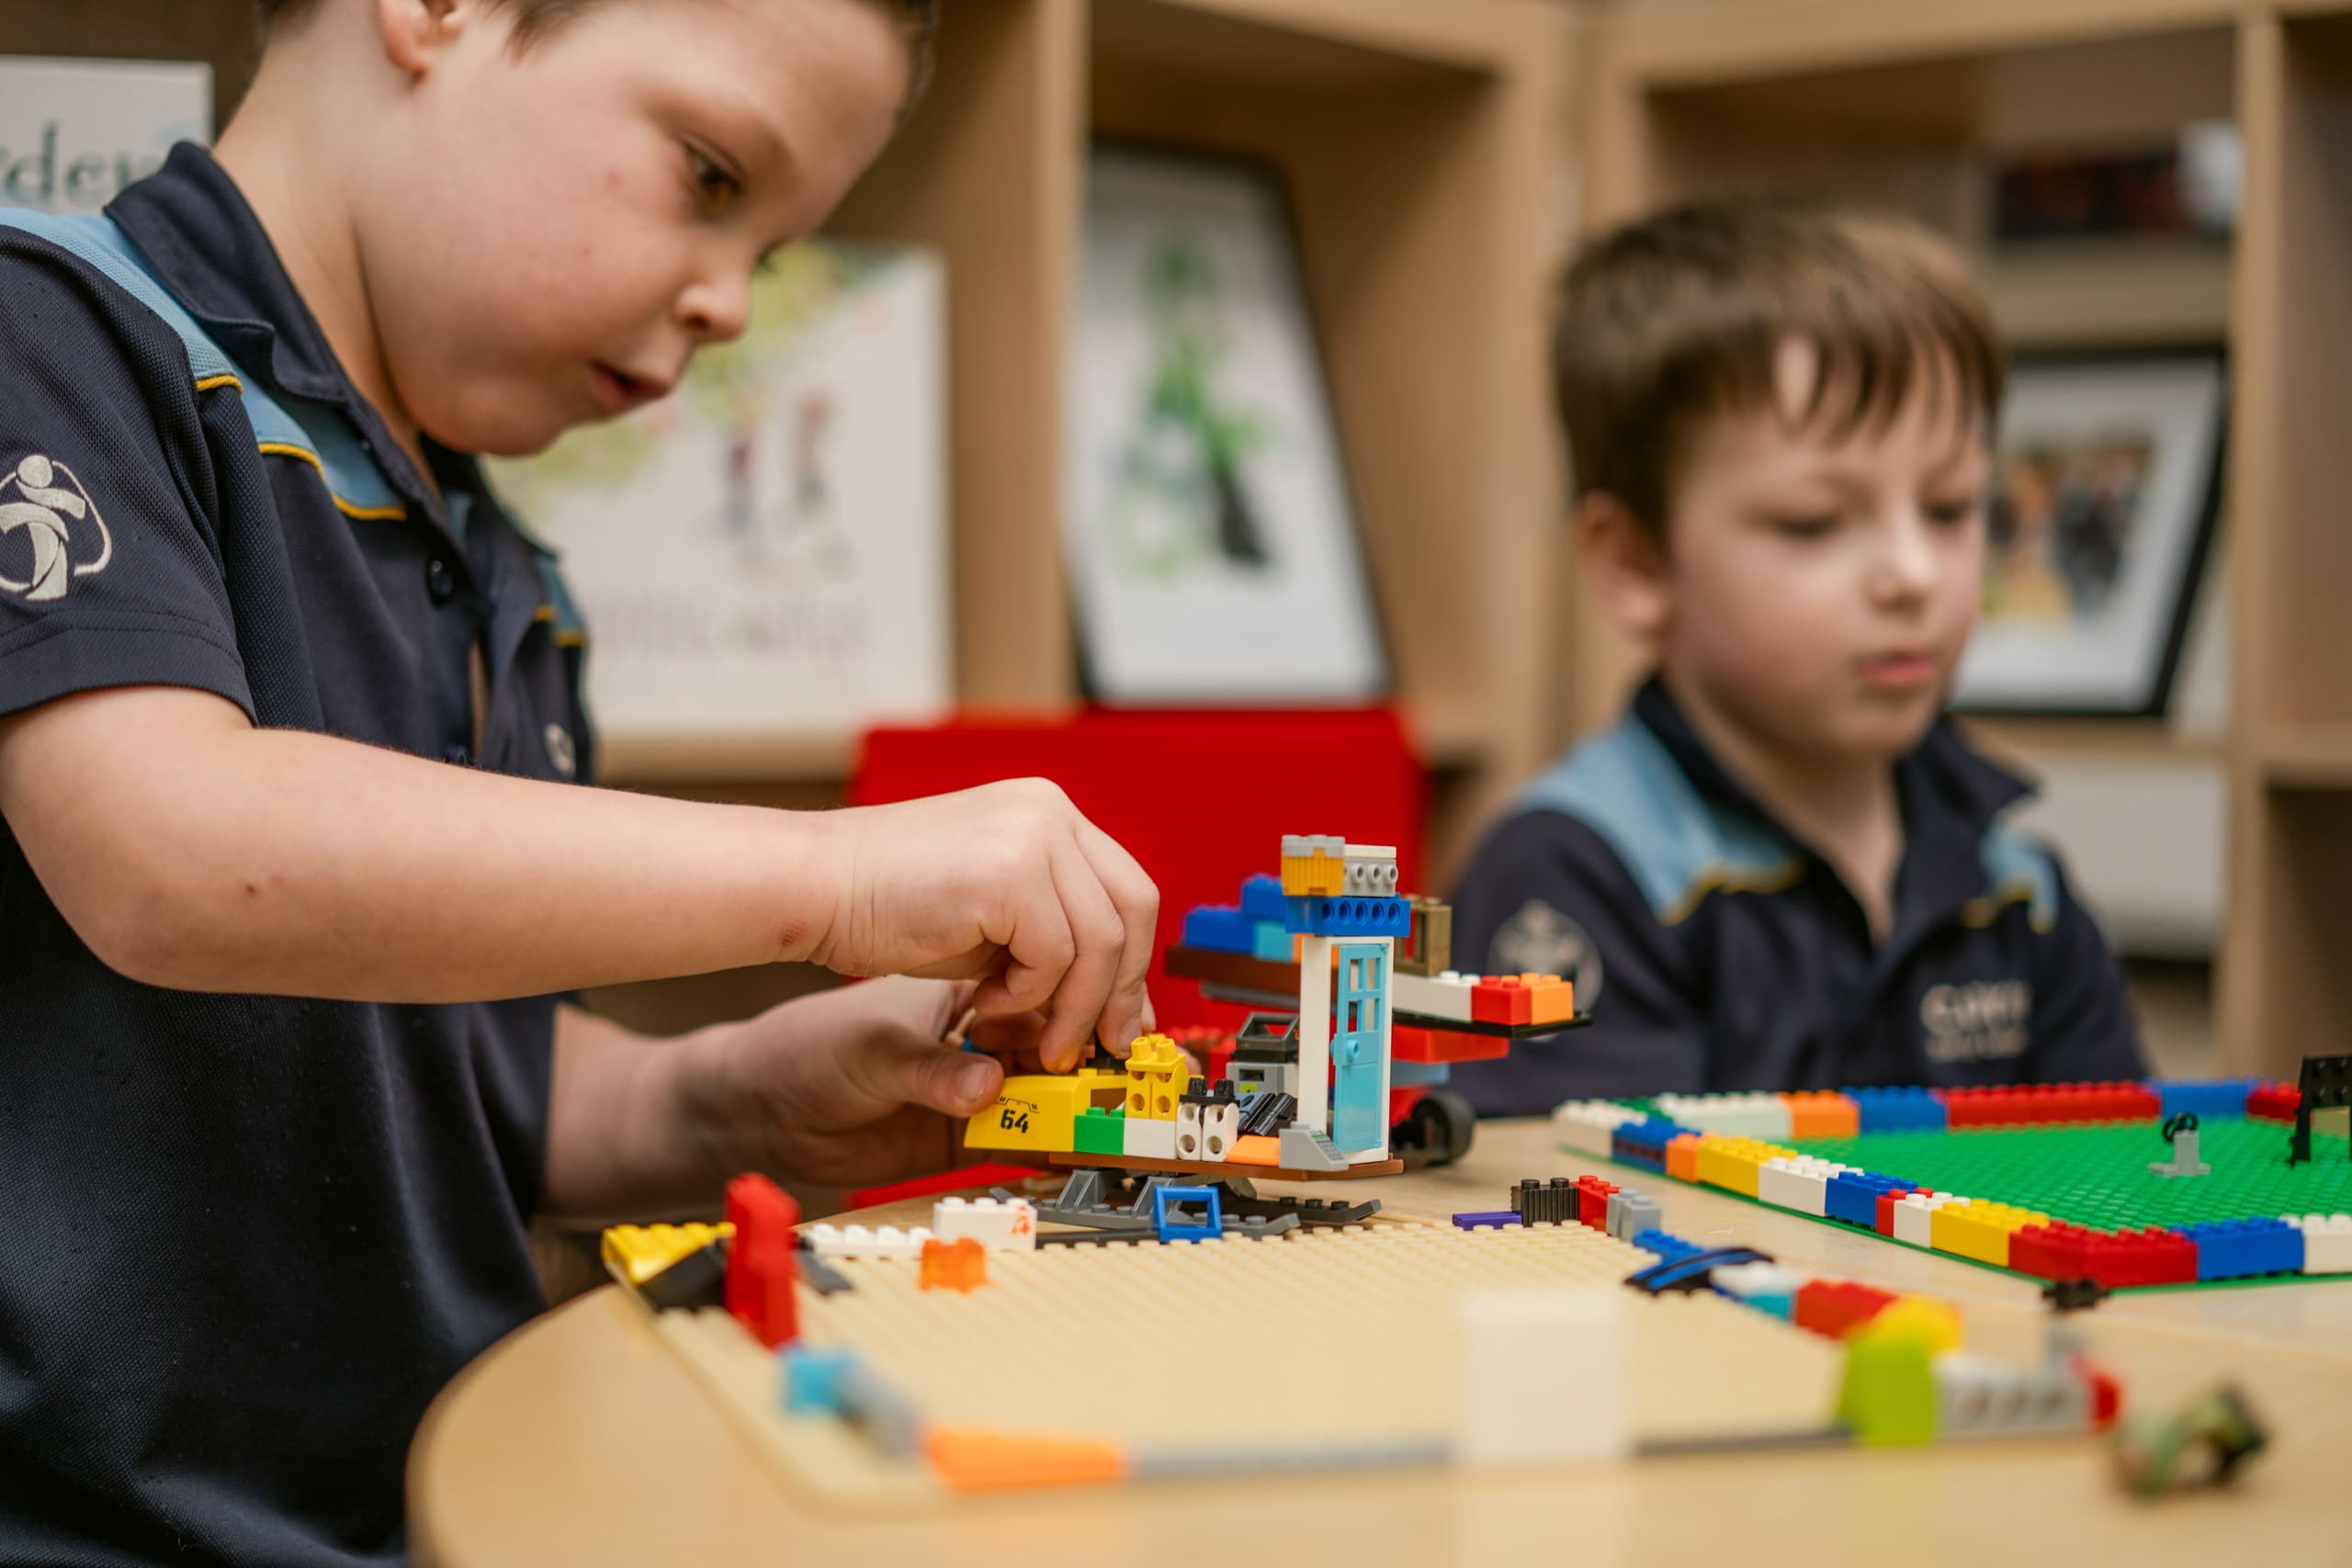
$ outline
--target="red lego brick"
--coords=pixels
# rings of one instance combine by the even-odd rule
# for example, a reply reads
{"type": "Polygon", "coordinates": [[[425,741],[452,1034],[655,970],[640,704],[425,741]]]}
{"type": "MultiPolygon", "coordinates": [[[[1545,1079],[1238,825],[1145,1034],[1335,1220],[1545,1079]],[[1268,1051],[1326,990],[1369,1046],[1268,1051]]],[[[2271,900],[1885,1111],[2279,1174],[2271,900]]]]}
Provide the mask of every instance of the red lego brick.
{"type": "Polygon", "coordinates": [[[1918,1189],[1915,1190],[1898,1190],[1880,1194],[1877,1199],[1873,1229],[1879,1235],[1890,1237],[1894,1235],[1893,1213],[1894,1204],[1915,1190],[1932,1196],[1932,1190],[1918,1189]]]}
{"type": "Polygon", "coordinates": [[[2011,1235],[2010,1267],[2050,1279],[2091,1278],[2111,1288],[2191,1282],[2198,1277],[2195,1242],[2177,1232],[2153,1227],[2141,1231],[2103,1232],[2063,1222],[2042,1226],[2027,1226],[2011,1235]]]}
{"type": "Polygon", "coordinates": [[[1814,1280],[1801,1286],[1792,1302],[1792,1319],[1797,1325],[1834,1339],[1844,1337],[1852,1329],[1867,1322],[1896,1298],[1894,1294],[1858,1281],[1814,1280]]]}
{"type": "Polygon", "coordinates": [[[1576,1184],[1577,1194],[1577,1219],[1587,1227],[1606,1231],[1607,1197],[1619,1190],[1618,1185],[1593,1175],[1586,1175],[1578,1179],[1576,1184]]]}
{"type": "Polygon", "coordinates": [[[2009,1268],[2049,1280],[2092,1278],[2087,1245],[2094,1233],[2080,1225],[2060,1222],[2055,1224],[2029,1225],[2010,1234],[2009,1268]]]}
{"type": "Polygon", "coordinates": [[[729,1250],[723,1296],[727,1310],[765,1347],[772,1349],[797,1337],[796,1285],[798,1208],[794,1200],[767,1177],[744,1173],[729,1182],[726,1190],[726,1217],[736,1227],[729,1250]]]}
{"type": "Polygon", "coordinates": [[[1480,978],[1472,988],[1472,1021],[1499,1024],[1525,1024],[1533,1021],[1532,998],[1526,987],[1515,976],[1480,978]]]}
{"type": "Polygon", "coordinates": [[[2259,1084],[2249,1092],[2245,1112],[2248,1118],[2290,1122],[2295,1120],[2301,1102],[2300,1089],[2284,1083],[2259,1084]]]}
{"type": "Polygon", "coordinates": [[[2161,1099],[2146,1083],[2106,1082],[1952,1089],[1931,1091],[1944,1106],[1951,1127],[2041,1125],[2158,1119],[2161,1099]]]}
{"type": "Polygon", "coordinates": [[[1391,1057],[1396,1061],[1438,1064],[1503,1058],[1509,1055],[1514,1042],[1510,1036],[1462,1033],[1452,1031],[1398,1025],[1392,1030],[1391,1057]]]}
{"type": "Polygon", "coordinates": [[[2103,1368],[2086,1359],[2077,1357],[2072,1369],[2088,1386],[2091,1396],[2093,1430],[2102,1432],[2110,1430],[2120,1415],[2122,1391],[2117,1379],[2103,1368]]]}

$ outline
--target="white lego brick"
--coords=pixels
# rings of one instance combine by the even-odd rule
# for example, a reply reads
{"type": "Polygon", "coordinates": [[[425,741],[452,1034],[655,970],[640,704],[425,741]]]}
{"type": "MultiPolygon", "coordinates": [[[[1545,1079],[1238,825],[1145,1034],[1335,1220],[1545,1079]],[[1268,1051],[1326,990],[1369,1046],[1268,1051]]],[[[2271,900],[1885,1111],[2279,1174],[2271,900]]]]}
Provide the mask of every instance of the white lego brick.
{"type": "Polygon", "coordinates": [[[979,1241],[989,1250],[1031,1250],[1035,1247],[1037,1232],[1034,1202],[1024,1197],[1007,1200],[986,1198],[968,1200],[957,1196],[939,1199],[933,1208],[933,1231],[939,1239],[949,1241],[969,1237],[979,1241]]]}
{"type": "Polygon", "coordinates": [[[1395,846],[1359,845],[1347,842],[1342,848],[1342,895],[1352,897],[1395,897],[1397,891],[1398,876],[1395,846]]]}
{"type": "Polygon", "coordinates": [[[1709,1095],[1662,1094],[1654,1100],[1658,1111],[1681,1125],[1698,1130],[1782,1142],[1791,1136],[1792,1120],[1788,1106],[1778,1095],[1759,1092],[1709,1095]]]}
{"type": "Polygon", "coordinates": [[[1176,1158],[1193,1160],[1201,1159],[1201,1106],[1197,1103],[1179,1103],[1175,1119],[1174,1146],[1176,1158]]]}
{"type": "Polygon", "coordinates": [[[1553,1111],[1554,1125],[1565,1145],[1597,1157],[1607,1158],[1611,1151],[1613,1131],[1620,1125],[1643,1119],[1642,1113],[1607,1100],[1589,1100],[1565,1102],[1553,1111]]]}
{"type": "Polygon", "coordinates": [[[869,1227],[856,1224],[839,1227],[828,1223],[812,1225],[802,1234],[806,1242],[818,1256],[828,1258],[919,1258],[923,1243],[933,1237],[933,1232],[922,1226],[905,1230],[893,1226],[869,1227]]]}
{"type": "Polygon", "coordinates": [[[1171,1159],[1176,1158],[1175,1145],[1176,1122],[1170,1120],[1159,1120],[1130,1115],[1123,1120],[1123,1154],[1129,1157],[1171,1159]]]}
{"type": "Polygon", "coordinates": [[[1804,1156],[1775,1156],[1758,1169],[1758,1200],[1766,1203],[1817,1216],[1826,1215],[1826,1191],[1827,1178],[1817,1168],[1826,1163],[1804,1156]]]}
{"type": "Polygon", "coordinates": [[[1467,1467],[1490,1468],[1622,1461],[1631,1453],[1627,1298],[1623,1291],[1585,1286],[1476,1292],[1462,1300],[1456,1314],[1460,1343],[1455,1458],[1467,1467]]]}
{"type": "Polygon", "coordinates": [[[1392,1006],[1397,1011],[1467,1022],[1472,1019],[1472,996],[1475,981],[1453,970],[1435,977],[1398,972],[1392,976],[1392,1006]]]}
{"type": "Polygon", "coordinates": [[[1283,859],[1308,858],[1319,852],[1329,857],[1344,861],[1344,840],[1339,835],[1299,835],[1286,834],[1281,836],[1279,853],[1283,859]]]}
{"type": "Polygon", "coordinates": [[[1237,1102],[1213,1102],[1203,1109],[1201,1116],[1202,1158],[1211,1161],[1224,1161],[1238,1134],[1239,1108],[1237,1102]]]}
{"type": "Polygon", "coordinates": [[[1776,1264],[1755,1262],[1716,1268],[1709,1272],[1709,1281],[1714,1288],[1745,1301],[1758,1297],[1779,1296],[1791,1298],[1807,1281],[1807,1277],[1776,1264]]]}
{"type": "Polygon", "coordinates": [[[2014,1366],[1957,1349],[1935,1356],[1930,1364],[1937,1404],[1937,1431],[1939,1438],[2004,1437],[2033,1432],[2082,1432],[2090,1427],[2090,1404],[2087,1385],[2065,1365],[2014,1366]]]}
{"type": "Polygon", "coordinates": [[[2303,1233],[2304,1247],[2303,1273],[2309,1275],[2352,1273],[2352,1215],[2341,1213],[2329,1215],[2280,1216],[2303,1233]]]}
{"type": "Polygon", "coordinates": [[[1935,1210],[1955,1200],[1954,1195],[1944,1193],[1927,1195],[1915,1192],[1906,1195],[1892,1206],[1894,1239],[1922,1247],[1930,1247],[1930,1216],[1935,1210]]]}
{"type": "Polygon", "coordinates": [[[1328,1135],[1330,1129],[1331,1082],[1329,1052],[1331,1032],[1333,938],[1309,935],[1301,939],[1298,1055],[1296,1066],[1296,1124],[1328,1135]]]}

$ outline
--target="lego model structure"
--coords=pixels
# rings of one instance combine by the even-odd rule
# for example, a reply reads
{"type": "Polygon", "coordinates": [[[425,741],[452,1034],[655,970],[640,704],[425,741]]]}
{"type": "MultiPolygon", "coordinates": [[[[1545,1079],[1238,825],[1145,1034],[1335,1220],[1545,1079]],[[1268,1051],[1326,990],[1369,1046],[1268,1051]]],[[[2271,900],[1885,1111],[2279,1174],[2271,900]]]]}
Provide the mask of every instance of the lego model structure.
{"type": "Polygon", "coordinates": [[[1233,1037],[1189,1042],[1206,1048],[1203,1072],[1195,1076],[1182,1041],[1160,1033],[1136,1039],[1125,1064],[1008,1078],[999,1101],[969,1121],[965,1146],[1068,1167],[1306,1179],[1369,1176],[1458,1157],[1468,1149],[1475,1121],[1466,1104],[1441,1090],[1453,1062],[1505,1055],[1516,1040],[1579,1026],[1571,984],[1555,976],[1473,976],[1451,969],[1451,910],[1440,901],[1400,895],[1394,847],[1349,844],[1337,836],[1293,836],[1280,842],[1281,874],[1249,877],[1237,906],[1202,906],[1186,916],[1183,942],[1166,954],[1170,974],[1199,979],[1209,996],[1261,1009],[1233,1037]]]}
{"type": "MultiPolygon", "coordinates": [[[[1659,1095],[1645,1100],[1572,1100],[1554,1112],[1567,1148],[2023,1275],[2052,1280],[2091,1280],[2110,1289],[2199,1286],[2352,1275],[2352,1161],[2343,1137],[2318,1135],[2321,1157],[2314,1159],[2308,1101],[2298,1087],[2239,1078],[1955,1089],[1868,1089],[1839,1092],[1659,1095]],[[2279,1138],[2279,1123],[2296,1123],[2291,1141],[2279,1138]]],[[[2324,1100],[2341,1092],[2306,1065],[2324,1100]]]]}
{"type": "Polygon", "coordinates": [[[1458,1215],[1451,1225],[1368,1217],[1369,1205],[1313,1204],[1275,1214],[1226,1209],[1227,1189],[1146,1173],[1114,1203],[1105,1172],[1085,1169],[1050,1203],[1010,1194],[939,1201],[928,1229],[818,1225],[795,1234],[790,1199],[757,1175],[730,1185],[728,1226],[619,1227],[605,1234],[606,1261],[684,1368],[785,1483],[817,1504],[882,1514],[949,1505],[961,1494],[1211,1477],[1257,1479],[1370,1467],[1592,1465],[1698,1451],[2089,1434],[2113,1423],[2120,1393],[2060,1322],[2040,1363],[2012,1367],[1965,1351],[1960,1314],[1945,1303],[1785,1268],[1747,1248],[1707,1249],[1657,1228],[1656,1201],[1595,1176],[1521,1182],[1503,1210],[1458,1215]],[[1239,1412],[1204,1391],[1197,1356],[1157,1353],[1069,1356],[1041,1330],[1078,1311],[1139,1343],[1230,1316],[1238,1304],[1283,1341],[1279,1378],[1239,1412]]]}

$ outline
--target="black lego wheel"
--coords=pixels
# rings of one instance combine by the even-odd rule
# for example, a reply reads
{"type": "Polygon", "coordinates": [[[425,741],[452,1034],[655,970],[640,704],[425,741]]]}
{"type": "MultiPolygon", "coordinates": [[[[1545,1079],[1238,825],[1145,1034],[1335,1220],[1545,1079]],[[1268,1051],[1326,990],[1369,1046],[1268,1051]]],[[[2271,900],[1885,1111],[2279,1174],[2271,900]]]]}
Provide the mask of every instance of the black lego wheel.
{"type": "Polygon", "coordinates": [[[1419,1100],[1392,1134],[1392,1149],[1409,1169],[1453,1163],[1467,1153],[1474,1139],[1476,1116],[1468,1102],[1460,1095],[1443,1089],[1431,1089],[1419,1100]]]}

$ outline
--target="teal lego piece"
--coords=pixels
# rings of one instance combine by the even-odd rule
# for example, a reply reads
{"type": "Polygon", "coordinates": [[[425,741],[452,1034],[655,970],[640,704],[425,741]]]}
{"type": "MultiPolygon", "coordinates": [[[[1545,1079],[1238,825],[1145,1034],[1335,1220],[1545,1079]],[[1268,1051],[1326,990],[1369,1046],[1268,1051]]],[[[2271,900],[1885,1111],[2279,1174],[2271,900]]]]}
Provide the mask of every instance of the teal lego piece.
{"type": "Polygon", "coordinates": [[[842,1413],[842,1383],[856,1363],[853,1351],[842,1347],[817,1347],[797,1341],[786,1346],[781,1354],[785,1409],[787,1414],[837,1416],[842,1413]]]}
{"type": "Polygon", "coordinates": [[[1254,926],[1252,955],[1261,960],[1281,963],[1290,963],[1295,957],[1295,939],[1285,922],[1259,919],[1254,926]]]}

